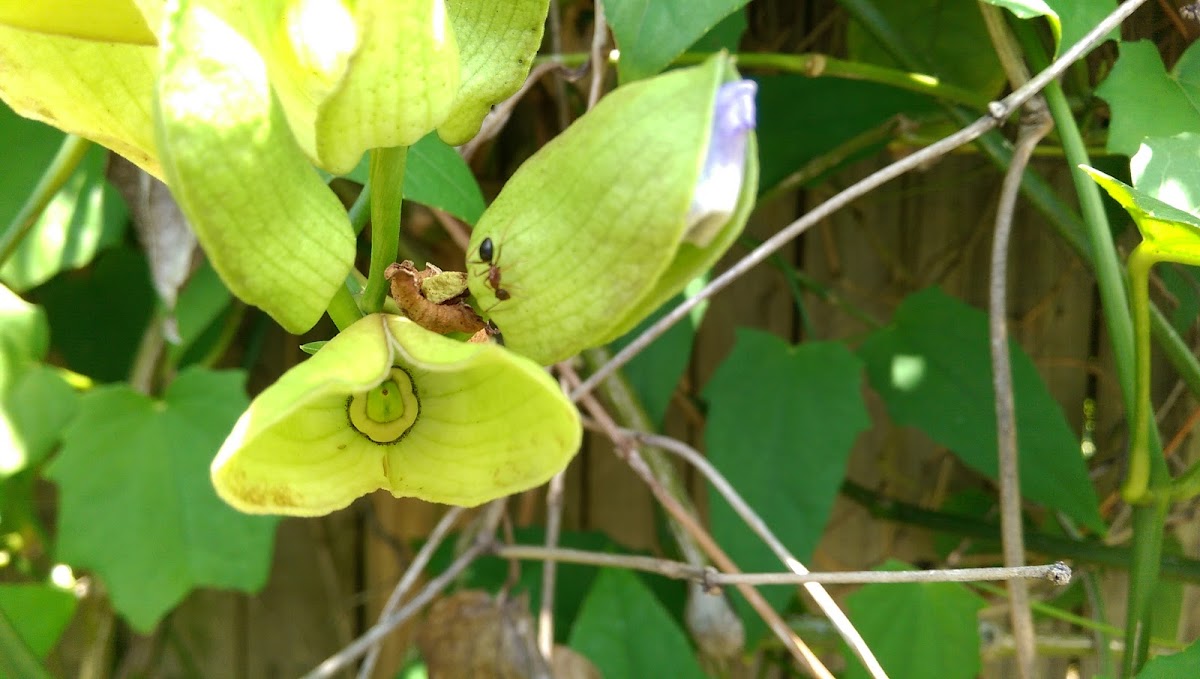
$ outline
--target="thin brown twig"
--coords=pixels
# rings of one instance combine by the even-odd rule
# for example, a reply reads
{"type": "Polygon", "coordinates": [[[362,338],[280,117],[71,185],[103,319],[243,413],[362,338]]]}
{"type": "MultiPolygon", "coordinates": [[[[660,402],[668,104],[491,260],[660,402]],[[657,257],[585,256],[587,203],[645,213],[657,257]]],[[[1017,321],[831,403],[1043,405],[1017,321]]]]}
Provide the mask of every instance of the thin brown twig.
{"type": "MultiPolygon", "coordinates": [[[[722,474],[698,451],[685,443],[674,438],[650,433],[621,430],[626,434],[646,444],[672,453],[682,458],[703,474],[753,532],[760,538],[792,573],[801,576],[810,572],[783,544],[722,474]]],[[[865,641],[842,610],[817,580],[805,580],[803,586],[843,639],[873,677],[887,677],[886,673],[865,641]]]]}
{"type": "MultiPolygon", "coordinates": [[[[582,397],[583,405],[604,430],[614,445],[614,450],[647,485],[650,491],[667,512],[689,532],[701,548],[718,568],[727,573],[740,572],[736,565],[692,515],[686,512],[669,492],[661,486],[628,437],[622,435],[616,424],[596,399],[588,393],[582,397]]],[[[833,675],[813,652],[786,624],[756,590],[747,585],[737,585],[738,590],[785,646],[801,666],[813,675],[822,679],[833,679],[833,675]]],[[[560,373],[575,386],[580,383],[579,377],[568,364],[559,364],[560,373]]]]}
{"type": "MultiPolygon", "coordinates": [[[[465,511],[460,507],[452,507],[442,517],[432,530],[424,544],[415,556],[393,590],[380,613],[377,623],[386,620],[400,604],[404,596],[416,581],[450,530],[465,511]]],[[[358,675],[358,679],[367,679],[371,677],[378,659],[381,644],[375,643],[369,650],[360,668],[358,675]]]]}
{"type": "MultiPolygon", "coordinates": [[[[1016,202],[1024,172],[1037,145],[1052,130],[1053,122],[1043,98],[1035,95],[1026,102],[1012,158],[1004,176],[997,209],[989,276],[989,333],[996,415],[1002,548],[1005,566],[1016,568],[1025,564],[1015,400],[1010,360],[1007,315],[1008,255],[1016,202]]],[[[1036,646],[1028,584],[1022,579],[1008,580],[1010,618],[1017,649],[1017,662],[1021,677],[1031,679],[1035,678],[1036,646]]],[[[1021,52],[1000,8],[980,1],[979,6],[998,56],[1013,87],[1018,89],[1030,79],[1021,52]]]]}
{"type": "Polygon", "coordinates": [[[593,32],[590,57],[591,61],[591,79],[587,104],[588,110],[592,109],[598,101],[601,95],[608,62],[604,51],[607,44],[608,30],[605,13],[605,2],[596,1],[594,5],[593,32]]]}
{"type": "Polygon", "coordinates": [[[697,567],[684,562],[637,555],[608,553],[566,548],[548,548],[538,545],[494,544],[488,553],[499,558],[570,563],[600,567],[621,568],[656,574],[673,579],[691,581],[708,588],[736,585],[745,585],[858,584],[1001,581],[1015,578],[1050,581],[1058,585],[1068,584],[1072,577],[1072,570],[1064,562],[1015,568],[997,567],[888,571],[790,572],[764,573],[722,573],[711,567],[697,567]]]}
{"type": "MultiPolygon", "coordinates": [[[[562,24],[560,2],[550,2],[547,21],[551,53],[557,55],[562,54],[562,24]]],[[[567,100],[566,81],[562,76],[556,74],[553,79],[553,86],[554,98],[560,131],[568,126],[570,122],[570,114],[567,100]]]]}
{"type": "Polygon", "coordinates": [[[594,372],[570,393],[572,400],[576,402],[632,359],[668,329],[687,316],[693,308],[709,299],[807,230],[850,203],[895,178],[924,165],[956,148],[972,141],[995,128],[1017,109],[1080,58],[1147,0],[1126,0],[1049,66],[1028,82],[1001,100],[991,103],[988,108],[989,113],[966,127],[871,174],[830,198],[778,232],[713,280],[695,295],[691,296],[649,327],[614,356],[611,361],[594,372]]]}
{"type": "MultiPolygon", "coordinates": [[[[556,564],[550,560],[543,564],[541,598],[538,617],[537,642],[539,652],[551,663],[554,644],[554,626],[553,615],[556,569],[556,564]]],[[[565,470],[553,476],[548,487],[546,501],[547,509],[545,543],[547,550],[557,547],[561,528],[565,470]]]]}
{"type": "Polygon", "coordinates": [[[302,679],[327,679],[367,652],[394,629],[418,612],[453,581],[494,543],[496,528],[504,511],[505,499],[492,502],[486,507],[480,526],[480,532],[447,569],[431,580],[405,605],[385,619],[379,621],[362,635],[314,668],[302,679]]]}

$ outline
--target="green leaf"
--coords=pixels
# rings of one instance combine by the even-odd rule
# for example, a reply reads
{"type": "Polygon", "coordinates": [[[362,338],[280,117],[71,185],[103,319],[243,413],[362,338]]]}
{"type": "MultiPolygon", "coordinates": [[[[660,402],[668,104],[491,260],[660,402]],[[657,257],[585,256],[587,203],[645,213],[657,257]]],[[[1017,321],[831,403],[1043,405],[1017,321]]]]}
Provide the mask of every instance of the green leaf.
{"type": "Polygon", "coordinates": [[[717,52],[723,49],[732,52],[737,52],[742,37],[748,27],[745,5],[743,5],[720,21],[711,29],[694,43],[688,50],[692,52],[717,52]]]}
{"type": "Polygon", "coordinates": [[[663,70],[690,45],[704,36],[726,17],[744,6],[748,0],[605,0],[605,11],[620,53],[618,71],[621,82],[642,79],[656,74],[663,70]]]}
{"type": "Polygon", "coordinates": [[[484,210],[485,204],[482,192],[470,168],[454,148],[439,139],[436,134],[431,133],[409,149],[403,189],[405,198],[428,206],[441,209],[472,225],[478,221],[484,210]]]}
{"type": "MultiPolygon", "coordinates": [[[[997,92],[1004,83],[1004,74],[995,52],[990,47],[990,39],[976,3],[959,0],[883,0],[872,4],[883,18],[894,27],[902,28],[908,45],[917,57],[935,69],[929,74],[955,85],[990,95],[997,92]]],[[[851,21],[847,31],[847,46],[852,59],[897,68],[898,64],[861,24],[851,21]]]]}
{"type": "Polygon", "coordinates": [[[1187,333],[1200,314],[1200,269],[1185,265],[1173,264],[1157,267],[1157,274],[1174,302],[1166,305],[1168,319],[1177,332],[1182,335],[1187,333]]]}
{"type": "Polygon", "coordinates": [[[20,148],[20,153],[9,153],[0,158],[0,223],[6,228],[12,221],[41,177],[42,173],[54,157],[65,136],[62,132],[42,123],[24,118],[16,114],[6,103],[0,102],[0,147],[11,149],[20,148]]]}
{"type": "MultiPolygon", "coordinates": [[[[1045,16],[1050,24],[1056,40],[1056,56],[1072,46],[1116,8],[1116,0],[984,0],[991,4],[1009,9],[1017,17],[1027,19],[1037,16],[1045,16]]],[[[1115,28],[1106,39],[1119,39],[1119,31],[1115,28]]]]}
{"type": "Polygon", "coordinates": [[[1166,203],[1097,170],[1084,166],[1084,170],[1118,203],[1131,215],[1144,240],[1138,247],[1160,259],[1166,259],[1192,264],[1200,264],[1200,218],[1166,203]]]}
{"type": "Polygon", "coordinates": [[[6,287],[0,284],[0,394],[6,393],[8,387],[29,364],[41,360],[47,353],[49,342],[49,331],[46,315],[41,308],[28,303],[6,287]]]}
{"type": "Polygon", "coordinates": [[[78,407],[79,394],[69,385],[58,370],[44,365],[37,365],[24,370],[1,400],[4,408],[0,413],[0,431],[7,427],[13,438],[9,445],[0,447],[0,478],[37,464],[44,459],[58,442],[62,431],[74,416],[78,407]]]}
{"type": "Polygon", "coordinates": [[[636,575],[625,570],[604,569],[596,578],[579,614],[571,634],[569,646],[587,656],[598,668],[605,679],[642,679],[647,677],[700,678],[705,677],[684,634],[668,612],[636,575]]]}
{"type": "Polygon", "coordinates": [[[39,285],[62,271],[79,268],[89,263],[97,252],[118,242],[122,237],[128,218],[124,202],[105,178],[104,171],[108,150],[94,145],[86,154],[81,164],[49,203],[21,244],[0,270],[0,279],[17,291],[24,291],[39,285]]]}
{"type": "Polygon", "coordinates": [[[1132,185],[1139,191],[1194,215],[1200,214],[1200,134],[1186,132],[1172,137],[1150,137],[1143,140],[1138,150],[1130,160],[1132,185]]]}
{"type": "Polygon", "coordinates": [[[19,636],[38,658],[44,659],[52,650],[73,616],[76,605],[76,597],[72,593],[53,586],[37,584],[0,584],[0,610],[14,625],[19,636]]]}
{"type": "Polygon", "coordinates": [[[47,475],[59,484],[59,558],[78,568],[92,568],[107,584],[115,608],[145,634],[192,589],[203,586],[252,591],[262,588],[269,571],[276,518],[243,516],[219,500],[209,480],[209,463],[246,404],[242,372],[214,372],[193,368],[182,372],[159,402],[122,385],[98,389],[84,397],[79,415],[65,432],[61,454],[47,467],[47,475]]]}
{"type": "MultiPolygon", "coordinates": [[[[977,615],[986,602],[960,583],[890,583],[866,585],[846,598],[849,616],[890,677],[894,679],[916,679],[930,677],[941,679],[966,679],[977,676],[981,669],[977,615]]],[[[846,678],[853,679],[870,676],[856,660],[850,660],[846,678]]],[[[908,570],[913,567],[898,561],[890,560],[877,570],[908,570]]]]}
{"type": "Polygon", "coordinates": [[[167,181],[211,262],[232,293],[266,311],[289,332],[302,332],[316,324],[353,265],[355,239],[343,206],[320,179],[294,139],[278,98],[273,95],[262,58],[234,20],[243,21],[250,15],[228,8],[217,11],[203,0],[185,0],[172,7],[162,38],[162,66],[155,103],[160,153],[167,181]]]}
{"type": "MultiPolygon", "coordinates": [[[[900,305],[891,324],[870,336],[859,349],[873,389],[881,396],[895,423],[918,428],[956,454],[966,465],[994,480],[997,474],[996,430],[986,315],[934,288],[913,294],[900,305]]],[[[1029,358],[1017,344],[1010,342],[1020,457],[1021,492],[1024,497],[1063,512],[1082,524],[1102,534],[1106,527],[1098,512],[1097,499],[1080,451],[1080,443],[1029,358]]]]}
{"type": "MultiPolygon", "coordinates": [[[[810,78],[794,75],[767,75],[754,78],[759,85],[757,134],[760,140],[761,190],[767,191],[807,163],[834,150],[858,135],[884,124],[901,111],[918,116],[937,109],[937,103],[931,98],[915,93],[875,83],[831,78],[810,78]],[[820,134],[797,134],[796,130],[820,130],[820,134]]],[[[881,137],[880,142],[841,162],[851,162],[879,150],[888,140],[881,137]]],[[[842,165],[834,164],[831,171],[842,165]]]]}
{"type": "Polygon", "coordinates": [[[39,289],[41,303],[55,332],[53,345],[74,371],[87,375],[98,381],[120,381],[128,376],[135,353],[155,307],[156,297],[151,285],[145,258],[138,252],[126,247],[117,247],[101,253],[94,265],[76,274],[58,276],[39,289]]]}
{"type": "Polygon", "coordinates": [[[230,306],[232,295],[206,260],[191,276],[179,295],[174,311],[180,342],[169,345],[168,352],[172,361],[178,363],[209,327],[222,316],[223,312],[230,306]]]}
{"type": "MultiPolygon", "coordinates": [[[[710,409],[705,438],[710,459],[799,560],[808,560],[824,530],[856,436],[870,424],[861,393],[862,365],[841,343],[806,343],[794,347],[773,335],[738,328],[733,352],[721,364],[703,392],[710,409]]],[[[762,572],[780,570],[780,562],[745,525],[716,491],[708,492],[713,535],[742,570],[762,572]]],[[[762,595],[778,610],[794,594],[791,588],[763,588],[762,595]]],[[[747,639],[752,641],[763,628],[756,615],[743,608],[743,620],[747,621],[747,639]]]]}
{"type": "Polygon", "coordinates": [[[1194,43],[1184,52],[1170,73],[1166,71],[1156,46],[1148,41],[1120,43],[1120,55],[1111,72],[1096,90],[1096,94],[1108,102],[1112,112],[1107,148],[1111,152],[1132,156],[1145,137],[1165,137],[1200,129],[1200,48],[1194,43]]]}
{"type": "Polygon", "coordinates": [[[1200,666],[1200,640],[1194,642],[1181,652],[1169,655],[1158,656],[1150,660],[1137,675],[1137,679],[1192,679],[1196,674],[1196,668],[1200,666]]]}

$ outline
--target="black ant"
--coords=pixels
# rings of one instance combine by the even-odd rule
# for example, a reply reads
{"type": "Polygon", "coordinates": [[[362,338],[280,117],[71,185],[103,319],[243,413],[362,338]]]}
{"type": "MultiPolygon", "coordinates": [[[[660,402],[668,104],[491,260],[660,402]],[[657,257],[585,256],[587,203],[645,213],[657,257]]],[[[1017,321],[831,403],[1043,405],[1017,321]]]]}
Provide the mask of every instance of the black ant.
{"type": "Polygon", "coordinates": [[[487,237],[479,244],[478,253],[481,261],[489,265],[487,276],[487,283],[493,290],[498,301],[505,301],[511,298],[510,293],[501,286],[501,271],[499,261],[499,247],[495,246],[491,238],[487,237]]]}

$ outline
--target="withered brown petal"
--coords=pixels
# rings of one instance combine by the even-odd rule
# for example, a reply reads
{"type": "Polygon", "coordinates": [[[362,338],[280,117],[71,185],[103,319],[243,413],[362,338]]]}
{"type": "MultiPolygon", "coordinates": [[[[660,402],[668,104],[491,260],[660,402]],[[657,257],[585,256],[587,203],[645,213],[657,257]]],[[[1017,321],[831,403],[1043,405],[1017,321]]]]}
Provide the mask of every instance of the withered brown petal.
{"type": "Polygon", "coordinates": [[[421,291],[421,282],[428,277],[443,273],[434,267],[428,268],[424,271],[418,271],[412,261],[406,260],[400,263],[389,265],[385,272],[390,282],[391,294],[402,312],[413,321],[429,330],[442,334],[457,332],[472,334],[484,328],[484,323],[475,311],[460,298],[454,299],[438,305],[425,297],[421,291]]]}

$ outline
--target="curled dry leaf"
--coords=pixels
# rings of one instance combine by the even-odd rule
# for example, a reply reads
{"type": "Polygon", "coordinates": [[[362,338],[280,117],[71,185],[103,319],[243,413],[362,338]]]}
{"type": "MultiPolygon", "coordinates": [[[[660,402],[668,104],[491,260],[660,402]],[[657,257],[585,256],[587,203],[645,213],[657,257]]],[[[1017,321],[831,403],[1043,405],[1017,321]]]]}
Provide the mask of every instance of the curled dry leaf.
{"type": "MultiPolygon", "coordinates": [[[[125,158],[114,153],[109,156],[107,176],[127,203],[140,241],[146,253],[155,290],[168,311],[173,312],[178,293],[193,270],[192,262],[197,245],[196,237],[167,186],[125,158]]],[[[167,324],[168,339],[179,342],[173,318],[167,324]]]]}
{"type": "Polygon", "coordinates": [[[426,663],[429,676],[443,679],[547,679],[551,676],[548,665],[538,652],[534,638],[534,627],[526,596],[493,598],[489,593],[478,590],[465,590],[441,599],[431,607],[417,637],[417,644],[426,663]]]}
{"type": "Polygon", "coordinates": [[[457,332],[474,334],[484,329],[484,322],[465,301],[465,275],[460,272],[444,272],[429,264],[423,271],[418,271],[412,261],[406,260],[400,263],[390,265],[385,273],[390,282],[392,296],[403,313],[412,320],[427,329],[442,334],[457,332]],[[450,274],[462,274],[462,287],[455,293],[458,277],[450,274]],[[425,283],[429,283],[432,299],[424,293],[425,283]],[[433,299],[444,300],[439,303],[433,299]]]}

